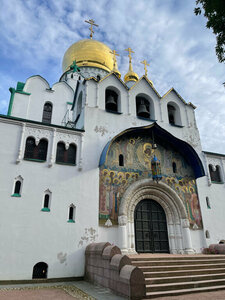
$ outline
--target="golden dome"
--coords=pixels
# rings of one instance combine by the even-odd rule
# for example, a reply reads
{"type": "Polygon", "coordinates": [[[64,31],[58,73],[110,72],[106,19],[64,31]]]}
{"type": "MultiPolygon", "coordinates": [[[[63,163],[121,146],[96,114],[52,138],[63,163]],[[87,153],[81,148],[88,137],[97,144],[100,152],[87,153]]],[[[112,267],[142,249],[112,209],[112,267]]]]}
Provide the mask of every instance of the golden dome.
{"type": "Polygon", "coordinates": [[[113,70],[113,57],[112,50],[107,46],[103,43],[96,40],[90,39],[85,39],[77,42],[70,46],[64,55],[62,65],[63,72],[67,71],[75,59],[78,67],[87,66],[100,68],[110,72],[113,70]]]}
{"type": "Polygon", "coordinates": [[[139,80],[139,77],[133,70],[129,70],[128,73],[125,74],[124,79],[125,83],[129,81],[135,81],[135,82],[139,80]]]}

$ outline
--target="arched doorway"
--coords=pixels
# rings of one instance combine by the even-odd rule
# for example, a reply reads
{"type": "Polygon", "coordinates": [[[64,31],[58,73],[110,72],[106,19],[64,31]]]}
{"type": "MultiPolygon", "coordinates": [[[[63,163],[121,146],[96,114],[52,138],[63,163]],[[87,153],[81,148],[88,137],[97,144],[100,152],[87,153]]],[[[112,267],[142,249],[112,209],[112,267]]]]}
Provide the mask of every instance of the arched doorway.
{"type": "Polygon", "coordinates": [[[140,201],[137,205],[134,213],[135,237],[136,251],[139,253],[169,253],[169,248],[168,237],[166,216],[164,210],[158,202],[148,199],[140,201]]]}
{"type": "Polygon", "coordinates": [[[34,279],[43,278],[47,278],[47,272],[48,266],[47,264],[43,262],[38,262],[40,263],[35,264],[33,268],[33,273],[32,278],[34,279]]]}

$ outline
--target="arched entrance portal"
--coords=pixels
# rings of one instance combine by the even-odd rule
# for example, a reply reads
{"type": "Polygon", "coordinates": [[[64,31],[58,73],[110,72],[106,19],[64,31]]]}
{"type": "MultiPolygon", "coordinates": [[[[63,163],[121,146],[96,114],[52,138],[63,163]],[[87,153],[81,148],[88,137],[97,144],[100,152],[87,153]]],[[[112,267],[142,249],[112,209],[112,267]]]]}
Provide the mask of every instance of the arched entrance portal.
{"type": "Polygon", "coordinates": [[[140,201],[136,207],[134,214],[135,236],[135,241],[136,251],[139,253],[169,253],[169,248],[168,237],[166,216],[164,210],[158,202],[148,199],[140,201]]]}
{"type": "MultiPolygon", "coordinates": [[[[166,217],[166,223],[168,231],[168,235],[169,253],[193,253],[192,243],[191,239],[188,216],[183,202],[174,190],[166,184],[162,182],[157,183],[149,179],[142,179],[133,183],[124,193],[120,203],[118,220],[119,226],[118,231],[120,239],[119,245],[123,253],[136,253],[136,250],[139,251],[135,246],[136,241],[135,226],[135,213],[141,203],[147,199],[150,199],[159,205],[163,210],[166,217]]],[[[142,246],[144,250],[146,249],[142,246]]]]}
{"type": "Polygon", "coordinates": [[[33,268],[33,274],[32,278],[34,279],[41,278],[47,278],[47,272],[48,266],[47,264],[43,262],[38,262],[40,263],[35,264],[33,268]]]}

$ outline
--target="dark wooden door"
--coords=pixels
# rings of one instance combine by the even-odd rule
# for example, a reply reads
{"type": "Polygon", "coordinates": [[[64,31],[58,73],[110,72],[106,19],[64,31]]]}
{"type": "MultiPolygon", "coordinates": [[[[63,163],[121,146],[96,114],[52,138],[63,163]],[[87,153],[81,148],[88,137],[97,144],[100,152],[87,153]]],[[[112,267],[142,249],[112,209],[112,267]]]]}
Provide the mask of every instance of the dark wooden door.
{"type": "Polygon", "coordinates": [[[135,223],[135,233],[136,251],[139,253],[169,253],[169,248],[167,227],[166,216],[164,211],[160,204],[153,200],[146,199],[141,201],[137,206],[135,210],[135,217],[134,215],[135,223]]]}

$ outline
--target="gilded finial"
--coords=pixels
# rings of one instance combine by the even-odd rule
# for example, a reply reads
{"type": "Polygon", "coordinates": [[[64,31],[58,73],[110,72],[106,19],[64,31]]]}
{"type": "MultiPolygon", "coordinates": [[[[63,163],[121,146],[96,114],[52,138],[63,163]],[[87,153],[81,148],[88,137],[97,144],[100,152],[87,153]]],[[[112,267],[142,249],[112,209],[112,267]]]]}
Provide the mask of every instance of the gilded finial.
{"type": "Polygon", "coordinates": [[[90,39],[92,39],[93,35],[94,32],[93,27],[94,26],[98,27],[98,25],[94,23],[96,22],[92,19],[88,20],[89,21],[85,20],[85,22],[90,24],[92,26],[88,29],[91,31],[90,35],[90,39]]]}
{"type": "Polygon", "coordinates": [[[119,78],[121,77],[121,74],[118,69],[117,64],[116,56],[120,56],[119,55],[116,51],[117,50],[110,51],[111,54],[113,54],[113,72],[116,73],[119,78]]]}
{"type": "Polygon", "coordinates": [[[125,51],[128,51],[129,55],[128,53],[129,61],[129,70],[132,71],[133,71],[132,64],[131,65],[132,60],[131,53],[136,53],[133,51],[132,50],[129,46],[126,50],[125,48],[125,51]]]}
{"type": "Polygon", "coordinates": [[[128,54],[129,60],[129,70],[127,74],[125,74],[124,79],[125,82],[131,81],[135,82],[138,81],[139,77],[138,76],[133,70],[132,64],[132,60],[131,53],[134,53],[134,51],[132,51],[132,50],[130,47],[124,50],[126,51],[130,54],[128,54]]]}
{"type": "Polygon", "coordinates": [[[144,60],[140,63],[144,64],[145,75],[147,78],[147,66],[151,66],[146,62],[148,61],[144,60]]]}

